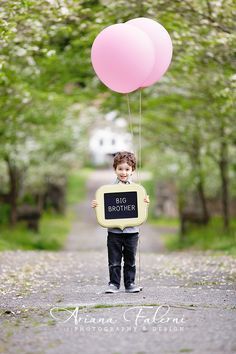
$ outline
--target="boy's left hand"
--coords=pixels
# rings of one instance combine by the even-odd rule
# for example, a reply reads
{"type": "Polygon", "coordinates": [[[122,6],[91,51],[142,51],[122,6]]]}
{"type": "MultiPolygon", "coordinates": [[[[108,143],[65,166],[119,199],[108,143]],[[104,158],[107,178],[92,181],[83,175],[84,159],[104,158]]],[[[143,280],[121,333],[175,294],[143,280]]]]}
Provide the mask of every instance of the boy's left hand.
{"type": "Polygon", "coordinates": [[[146,203],[150,203],[149,196],[148,194],[144,199],[145,204],[146,203]]]}

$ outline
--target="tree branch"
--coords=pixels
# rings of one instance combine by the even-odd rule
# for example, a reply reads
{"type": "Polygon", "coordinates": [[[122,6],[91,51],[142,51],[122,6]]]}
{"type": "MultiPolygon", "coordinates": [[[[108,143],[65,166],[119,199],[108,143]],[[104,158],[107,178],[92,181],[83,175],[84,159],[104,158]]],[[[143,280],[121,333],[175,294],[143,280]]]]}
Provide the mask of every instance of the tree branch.
{"type": "MultiPolygon", "coordinates": [[[[177,2],[182,3],[180,4],[184,3],[190,11],[196,14],[201,17],[201,18],[206,19],[212,23],[214,23],[216,28],[217,28],[226,33],[232,34],[231,33],[232,31],[228,28],[217,22],[212,16],[212,12],[211,8],[208,7],[208,15],[205,14],[196,10],[192,4],[187,1],[189,0],[177,0],[177,2]],[[209,14],[209,9],[210,9],[210,13],[209,14]]],[[[209,5],[210,7],[210,4],[209,5]]]]}

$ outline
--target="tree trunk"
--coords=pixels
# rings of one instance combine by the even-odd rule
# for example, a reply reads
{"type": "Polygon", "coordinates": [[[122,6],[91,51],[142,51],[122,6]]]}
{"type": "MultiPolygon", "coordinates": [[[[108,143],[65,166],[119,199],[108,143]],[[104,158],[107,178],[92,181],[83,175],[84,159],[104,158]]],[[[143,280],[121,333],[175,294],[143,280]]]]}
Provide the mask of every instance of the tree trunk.
{"type": "Polygon", "coordinates": [[[184,193],[180,190],[178,193],[178,204],[179,218],[180,222],[179,235],[179,241],[181,245],[185,240],[186,242],[186,227],[183,218],[183,213],[185,205],[185,200],[184,193]]]}
{"type": "Polygon", "coordinates": [[[197,171],[198,182],[197,185],[197,189],[201,205],[202,215],[206,223],[208,223],[210,217],[209,212],[207,206],[206,198],[204,188],[204,179],[202,170],[202,166],[200,154],[200,146],[199,139],[194,139],[193,144],[193,158],[192,156],[193,162],[193,166],[197,171]]]}
{"type": "Polygon", "coordinates": [[[228,231],[230,226],[229,204],[229,188],[228,167],[228,149],[227,144],[225,140],[225,131],[224,126],[222,123],[221,130],[221,138],[220,153],[220,157],[219,166],[221,178],[221,185],[222,191],[221,195],[222,205],[223,220],[224,228],[225,231],[228,231]]]}
{"type": "Polygon", "coordinates": [[[6,161],[8,169],[9,181],[9,192],[10,212],[10,225],[14,227],[17,221],[17,203],[18,195],[19,187],[18,189],[19,181],[18,182],[19,175],[19,171],[14,162],[15,161],[11,161],[9,157],[6,157],[6,161]]]}
{"type": "Polygon", "coordinates": [[[204,189],[203,182],[200,178],[200,180],[197,186],[199,196],[202,208],[203,216],[204,219],[206,224],[208,223],[209,219],[209,213],[208,211],[206,199],[204,189]]]}

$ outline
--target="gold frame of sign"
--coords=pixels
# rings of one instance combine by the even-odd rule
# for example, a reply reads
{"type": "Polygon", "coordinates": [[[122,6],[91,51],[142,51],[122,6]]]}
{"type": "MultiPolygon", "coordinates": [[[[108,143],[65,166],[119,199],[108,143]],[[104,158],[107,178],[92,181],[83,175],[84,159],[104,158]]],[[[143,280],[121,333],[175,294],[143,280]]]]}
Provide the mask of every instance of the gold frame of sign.
{"type": "Polygon", "coordinates": [[[97,220],[99,224],[103,227],[110,228],[119,228],[122,230],[126,227],[132,226],[136,226],[140,225],[146,221],[148,214],[148,203],[144,202],[144,199],[147,195],[145,190],[143,186],[134,183],[128,184],[118,183],[120,184],[105,185],[100,187],[96,192],[96,200],[98,204],[96,208],[95,208],[97,220]],[[104,193],[124,193],[126,192],[137,192],[137,203],[138,217],[114,219],[105,219],[105,206],[104,193]]]}

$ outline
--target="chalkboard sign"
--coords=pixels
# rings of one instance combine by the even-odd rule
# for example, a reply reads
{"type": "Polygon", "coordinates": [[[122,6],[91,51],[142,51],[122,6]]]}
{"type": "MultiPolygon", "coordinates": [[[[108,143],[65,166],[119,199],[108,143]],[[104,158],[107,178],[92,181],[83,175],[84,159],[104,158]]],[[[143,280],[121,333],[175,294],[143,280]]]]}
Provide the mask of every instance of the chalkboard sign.
{"type": "Polygon", "coordinates": [[[123,229],[128,226],[134,226],[142,224],[147,218],[147,214],[148,204],[143,201],[146,195],[146,192],[143,186],[134,183],[132,184],[124,184],[106,185],[99,188],[96,193],[96,198],[98,206],[95,208],[98,222],[101,226],[108,227],[117,227],[123,229]]]}
{"type": "Polygon", "coordinates": [[[110,219],[137,218],[138,216],[137,193],[136,191],[128,192],[106,193],[104,193],[104,201],[105,219],[110,219]]]}

